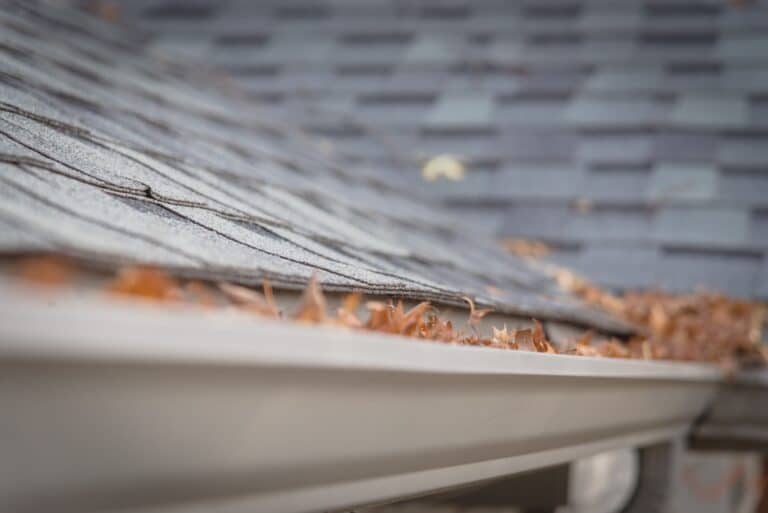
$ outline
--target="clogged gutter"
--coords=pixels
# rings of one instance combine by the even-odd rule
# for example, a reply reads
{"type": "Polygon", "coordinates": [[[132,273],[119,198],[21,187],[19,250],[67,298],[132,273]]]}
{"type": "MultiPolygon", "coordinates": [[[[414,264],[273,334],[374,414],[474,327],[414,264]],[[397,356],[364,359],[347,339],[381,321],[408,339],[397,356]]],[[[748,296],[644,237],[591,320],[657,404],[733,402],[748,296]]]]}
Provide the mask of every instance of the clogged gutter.
{"type": "MultiPolygon", "coordinates": [[[[264,283],[262,292],[230,283],[210,284],[195,280],[178,280],[162,270],[148,267],[127,267],[118,271],[106,288],[109,293],[163,302],[182,302],[210,308],[226,307],[261,316],[305,323],[334,325],[350,329],[374,331],[457,345],[481,346],[501,349],[600,357],[713,362],[730,369],[765,364],[768,360],[768,352],[762,343],[765,306],[709,292],[675,295],[660,291],[630,292],[620,297],[610,294],[565,269],[557,270],[556,276],[560,285],[587,302],[601,307],[635,325],[638,334],[626,340],[601,337],[589,330],[561,345],[550,342],[541,323],[533,318],[532,328],[510,329],[505,325],[492,327],[490,335],[484,335],[476,328],[490,310],[476,308],[471,298],[464,298],[470,310],[464,329],[458,329],[431,303],[425,301],[406,309],[402,301],[367,301],[358,293],[350,293],[343,298],[339,307],[332,311],[317,280],[310,281],[293,312],[281,312],[269,281],[264,283]]],[[[70,261],[56,256],[22,258],[18,263],[16,275],[24,280],[49,285],[64,285],[72,279],[76,270],[70,261]]]]}

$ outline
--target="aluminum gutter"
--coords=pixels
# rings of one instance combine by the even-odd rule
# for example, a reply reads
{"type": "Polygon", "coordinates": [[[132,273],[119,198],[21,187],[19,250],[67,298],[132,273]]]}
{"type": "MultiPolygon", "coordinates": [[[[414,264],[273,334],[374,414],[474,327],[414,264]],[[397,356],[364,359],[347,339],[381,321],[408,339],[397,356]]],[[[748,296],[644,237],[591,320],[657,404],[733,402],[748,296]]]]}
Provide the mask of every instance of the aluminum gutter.
{"type": "Polygon", "coordinates": [[[709,366],[560,356],[445,345],[333,328],[305,326],[217,312],[116,303],[87,298],[29,299],[6,290],[0,292],[0,473],[0,501],[11,511],[142,511],[293,512],[334,511],[439,490],[560,463],[611,448],[646,445],[683,434],[713,399],[721,375],[709,366]]]}
{"type": "Polygon", "coordinates": [[[768,370],[762,369],[739,373],[721,387],[709,412],[696,427],[691,438],[692,446],[700,449],[757,451],[768,453],[768,370]]]}

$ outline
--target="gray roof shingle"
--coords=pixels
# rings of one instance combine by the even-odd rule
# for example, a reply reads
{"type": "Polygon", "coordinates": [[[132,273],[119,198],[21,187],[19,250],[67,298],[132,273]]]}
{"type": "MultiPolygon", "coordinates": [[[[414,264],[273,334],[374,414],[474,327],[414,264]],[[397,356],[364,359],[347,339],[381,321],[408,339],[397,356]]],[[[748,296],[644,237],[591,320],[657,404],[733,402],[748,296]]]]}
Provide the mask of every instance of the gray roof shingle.
{"type": "MultiPolygon", "coordinates": [[[[388,177],[390,170],[371,161],[356,167],[334,156],[334,148],[297,130],[281,113],[254,104],[220,78],[175,61],[151,58],[141,39],[72,11],[32,3],[7,1],[0,12],[3,72],[0,77],[0,248],[4,251],[54,250],[115,264],[135,262],[165,266],[186,275],[253,283],[269,278],[277,287],[300,288],[314,275],[329,289],[362,291],[461,304],[466,294],[503,312],[563,319],[610,329],[622,330],[624,326],[560,290],[550,275],[530,263],[504,253],[489,240],[460,229],[462,223],[429,200],[396,185],[408,182],[388,177]],[[495,299],[488,295],[489,286],[504,291],[495,299]]],[[[274,15],[282,18],[324,18],[323,12],[282,9],[274,15]]],[[[189,18],[207,18],[213,11],[187,5],[189,18]]],[[[173,18],[179,12],[172,9],[147,13],[154,18],[173,18]]]]}
{"type": "MultiPolygon", "coordinates": [[[[768,193],[763,175],[768,174],[768,37],[768,10],[763,2],[728,3],[717,0],[646,2],[570,0],[541,2],[484,0],[385,2],[312,1],[302,8],[278,0],[217,2],[200,0],[192,6],[170,8],[167,0],[112,0],[121,6],[123,17],[161,38],[157,50],[197,52],[208,64],[220,65],[237,76],[250,92],[299,125],[334,140],[335,156],[347,163],[374,162],[391,170],[391,182],[415,183],[423,159],[442,153],[460,154],[469,172],[464,184],[434,182],[418,188],[466,214],[472,208],[487,215],[500,234],[544,238],[573,255],[574,242],[588,255],[619,255],[607,245],[634,214],[654,223],[650,232],[628,228],[624,242],[644,253],[661,255],[646,264],[665,266],[665,245],[679,241],[688,251],[674,254],[674,263],[689,258],[692,271],[675,276],[675,286],[719,285],[727,292],[765,295],[766,287],[746,287],[709,275],[719,257],[734,267],[742,260],[728,260],[720,250],[753,252],[765,246],[755,238],[768,193]],[[587,199],[609,236],[578,240],[592,216],[556,228],[550,222],[587,199]],[[533,168],[568,170],[561,172],[530,172],[533,168]],[[534,209],[539,219],[520,215],[534,209]]],[[[625,264],[626,279],[617,280],[609,266],[590,266],[591,277],[604,283],[641,283],[650,276],[667,276],[625,264]]]]}

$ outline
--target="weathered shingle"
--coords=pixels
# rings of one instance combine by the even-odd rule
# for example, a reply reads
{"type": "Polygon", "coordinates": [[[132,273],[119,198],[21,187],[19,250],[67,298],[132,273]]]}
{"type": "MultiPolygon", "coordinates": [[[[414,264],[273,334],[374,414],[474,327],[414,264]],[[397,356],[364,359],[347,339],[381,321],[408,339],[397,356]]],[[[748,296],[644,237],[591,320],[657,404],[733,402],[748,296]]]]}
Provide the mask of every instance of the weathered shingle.
{"type": "Polygon", "coordinates": [[[707,247],[739,247],[747,244],[749,240],[749,214],[740,208],[714,207],[662,207],[656,216],[654,223],[654,237],[663,243],[707,247]]]}
{"type": "Polygon", "coordinates": [[[493,112],[493,103],[490,95],[471,92],[460,93],[444,93],[427,117],[425,126],[432,128],[443,128],[448,129],[466,127],[487,127],[491,125],[493,112]]]}
{"type": "Polygon", "coordinates": [[[546,240],[557,240],[566,236],[566,225],[571,213],[570,209],[567,205],[548,206],[533,202],[528,204],[521,204],[509,207],[506,213],[506,222],[501,231],[502,235],[532,238],[542,238],[546,240]]]}
{"type": "Polygon", "coordinates": [[[729,290],[731,294],[743,297],[750,297],[756,293],[755,286],[760,270],[761,260],[759,256],[747,254],[735,254],[708,252],[700,252],[675,250],[671,252],[663,252],[660,263],[656,268],[656,282],[660,285],[674,291],[686,291],[691,289],[691,283],[695,287],[704,287],[716,290],[729,290]]]}
{"type": "Polygon", "coordinates": [[[749,121],[746,98],[735,96],[729,97],[717,94],[702,94],[690,93],[682,96],[673,110],[671,118],[673,124],[688,128],[716,129],[739,128],[745,127],[749,121]]]}
{"type": "Polygon", "coordinates": [[[612,207],[601,207],[584,213],[573,212],[566,225],[567,235],[577,241],[583,241],[588,243],[594,241],[620,241],[634,243],[644,242],[648,240],[651,234],[652,220],[648,212],[640,208],[612,207]]]}
{"type": "Polygon", "coordinates": [[[758,207],[768,207],[768,172],[750,169],[745,170],[733,169],[725,169],[720,173],[719,188],[719,193],[720,197],[729,204],[747,207],[751,205],[758,207]]]}
{"type": "Polygon", "coordinates": [[[759,247],[768,248],[768,209],[754,210],[751,217],[750,234],[750,241],[755,245],[759,247]]]}
{"type": "Polygon", "coordinates": [[[618,289],[631,289],[646,288],[656,283],[657,278],[656,274],[660,261],[658,250],[642,245],[619,244],[611,245],[591,245],[580,254],[578,261],[574,262],[575,268],[586,275],[592,275],[599,272],[604,278],[604,282],[607,286],[618,289]],[[631,267],[635,272],[627,272],[627,267],[631,267]]]}
{"type": "Polygon", "coordinates": [[[520,164],[501,170],[494,174],[494,179],[491,184],[490,196],[494,198],[515,198],[521,200],[568,198],[573,197],[573,191],[578,190],[584,179],[584,172],[576,172],[567,165],[545,164],[520,164]]]}
{"type": "Polygon", "coordinates": [[[719,163],[726,166],[740,168],[752,168],[764,170],[768,170],[768,145],[764,144],[768,142],[768,138],[761,136],[746,135],[744,136],[729,136],[720,141],[717,158],[719,163]]]}
{"type": "Polygon", "coordinates": [[[455,60],[457,55],[465,49],[460,38],[450,36],[450,35],[426,35],[418,38],[408,47],[402,59],[402,63],[409,66],[420,65],[445,65],[449,64],[455,60]]]}
{"type": "Polygon", "coordinates": [[[768,297],[768,256],[764,257],[757,276],[757,281],[756,290],[755,294],[761,297],[768,297]]]}
{"type": "Polygon", "coordinates": [[[761,35],[741,35],[735,34],[721,39],[718,46],[718,56],[725,60],[737,63],[745,62],[750,63],[754,60],[763,60],[768,53],[768,37],[761,35]]]}
{"type": "MultiPolygon", "coordinates": [[[[332,142],[313,139],[285,119],[311,119],[313,112],[294,105],[282,112],[268,110],[237,94],[218,77],[184,64],[181,60],[154,60],[141,40],[120,39],[120,31],[67,10],[11,1],[0,15],[3,34],[0,121],[0,226],[8,229],[0,238],[1,250],[14,252],[50,249],[102,262],[160,265],[187,275],[254,283],[268,278],[276,287],[299,288],[315,275],[326,288],[403,296],[457,304],[468,294],[501,311],[564,319],[620,330],[621,324],[575,300],[557,287],[552,277],[523,260],[502,252],[493,242],[469,232],[468,227],[392,174],[392,169],[367,160],[354,166],[338,156],[332,142]],[[504,291],[500,299],[486,297],[490,285],[504,291]]],[[[471,114],[479,124],[490,125],[490,96],[442,97],[435,118],[444,126],[464,123],[471,114]]],[[[311,45],[292,34],[274,40],[265,55],[281,65],[325,57],[336,43],[311,45]]],[[[282,5],[270,15],[308,27],[330,16],[330,10],[282,5]]],[[[152,11],[147,16],[165,20],[181,9],[183,18],[198,21],[216,14],[203,3],[152,11]]],[[[343,116],[332,123],[318,113],[315,127],[349,135],[368,133],[343,116]]]]}
{"type": "Polygon", "coordinates": [[[569,122],[577,126],[585,128],[642,128],[659,124],[663,121],[667,111],[661,103],[652,99],[603,99],[582,97],[575,99],[567,109],[566,118],[569,122]]]}
{"type": "Polygon", "coordinates": [[[668,131],[657,135],[651,153],[660,161],[679,161],[712,162],[716,157],[720,143],[717,134],[694,132],[682,132],[668,131]]]}
{"type": "MultiPolygon", "coordinates": [[[[739,227],[754,225],[755,209],[765,208],[763,175],[768,169],[767,102],[768,10],[761,2],[611,2],[582,0],[451,2],[424,0],[417,2],[312,2],[312,9],[275,0],[218,2],[199,0],[191,7],[170,7],[166,0],[119,1],[124,18],[160,35],[160,49],[203,55],[207,64],[222,64],[254,93],[292,120],[332,140],[337,154],[355,166],[371,160],[391,171],[393,184],[407,174],[413,187],[449,204],[482,206],[494,220],[506,215],[499,233],[522,233],[572,247],[574,234],[547,224],[575,203],[620,217],[620,206],[658,219],[653,235],[632,243],[652,253],[681,234],[696,240],[691,255],[726,246],[732,250],[754,251],[752,242],[739,227]],[[435,182],[416,187],[420,163],[431,156],[447,153],[462,157],[469,170],[498,175],[468,175],[464,184],[435,182]],[[693,215],[690,230],[668,224],[666,211],[695,206],[712,218],[693,215]],[[533,165],[571,171],[570,188],[555,181],[565,174],[527,174],[533,165]],[[535,207],[541,223],[518,214],[535,207]],[[377,95],[390,96],[388,101],[366,100],[377,95]],[[280,58],[259,61],[272,53],[280,58]]],[[[720,256],[716,250],[690,262],[693,271],[677,275],[675,284],[695,286],[720,256]]],[[[648,273],[626,264],[626,283],[640,283],[648,273]]],[[[592,278],[618,283],[600,266],[591,266],[592,278]]],[[[581,240],[585,253],[600,247],[597,240],[581,240]]],[[[213,150],[210,144],[193,150],[204,155],[213,150]]],[[[728,292],[730,282],[711,277],[728,292]]],[[[682,262],[688,252],[675,255],[682,262]]]]}
{"type": "Polygon", "coordinates": [[[595,203],[614,205],[636,205],[641,204],[647,199],[645,192],[651,179],[651,171],[645,167],[634,167],[630,165],[625,167],[617,165],[607,165],[596,169],[592,169],[588,171],[580,197],[585,198],[595,203]]]}
{"type": "Polygon", "coordinates": [[[706,162],[694,163],[659,162],[655,167],[650,178],[646,194],[649,200],[656,202],[664,202],[673,199],[700,202],[714,199],[718,186],[718,174],[715,166],[706,162]]]}
{"type": "Polygon", "coordinates": [[[622,67],[599,69],[595,72],[585,85],[585,90],[596,93],[627,92],[636,92],[640,93],[653,92],[661,88],[663,81],[663,68],[659,65],[654,66],[639,67],[622,67]]]}
{"type": "Polygon", "coordinates": [[[602,166],[620,166],[629,165],[640,166],[650,163],[653,155],[653,140],[647,135],[623,134],[604,134],[587,134],[582,137],[577,152],[577,158],[582,162],[602,166]]]}

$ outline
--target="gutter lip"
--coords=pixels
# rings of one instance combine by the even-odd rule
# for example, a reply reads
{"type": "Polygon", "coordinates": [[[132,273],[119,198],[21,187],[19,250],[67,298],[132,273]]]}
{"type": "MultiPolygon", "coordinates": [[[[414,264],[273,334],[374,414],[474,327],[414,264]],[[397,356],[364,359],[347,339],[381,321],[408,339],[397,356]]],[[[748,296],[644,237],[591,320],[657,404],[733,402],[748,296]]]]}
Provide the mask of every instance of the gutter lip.
{"type": "Polygon", "coordinates": [[[144,364],[207,365],[242,367],[325,368],[418,373],[615,378],[714,382],[724,379],[725,373],[715,365],[702,363],[651,361],[546,354],[481,347],[460,346],[393,335],[326,325],[307,325],[288,320],[273,320],[238,312],[208,311],[201,308],[93,296],[20,296],[1,291],[0,296],[0,360],[38,360],[144,364]],[[40,303],[46,297],[49,304],[40,303]]]}
{"type": "Polygon", "coordinates": [[[737,373],[728,380],[728,384],[741,385],[750,385],[768,388],[768,368],[751,368],[742,370],[737,373]]]}
{"type": "Polygon", "coordinates": [[[127,301],[105,301],[103,296],[48,296],[44,299],[0,291],[0,407],[9,420],[0,441],[0,475],[0,500],[16,511],[119,511],[176,513],[200,511],[303,513],[339,510],[423,494],[562,463],[610,449],[642,446],[683,436],[711,403],[721,383],[721,371],[709,365],[592,358],[453,346],[373,333],[269,320],[258,317],[127,301]]]}

